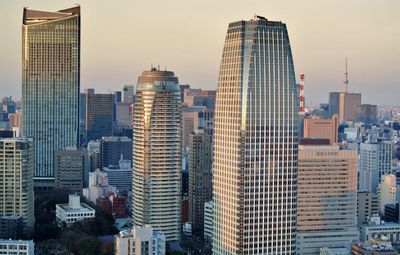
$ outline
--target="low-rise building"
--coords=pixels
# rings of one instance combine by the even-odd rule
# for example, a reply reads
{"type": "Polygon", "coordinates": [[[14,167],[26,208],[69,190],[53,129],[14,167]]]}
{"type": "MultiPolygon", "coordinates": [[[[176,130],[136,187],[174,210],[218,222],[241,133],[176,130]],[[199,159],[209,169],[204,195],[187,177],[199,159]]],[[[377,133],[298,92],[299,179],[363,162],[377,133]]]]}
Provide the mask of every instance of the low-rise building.
{"type": "Polygon", "coordinates": [[[34,255],[34,244],[33,240],[10,240],[0,239],[0,254],[5,255],[34,255]]]}
{"type": "Polygon", "coordinates": [[[360,234],[360,241],[362,242],[366,242],[372,238],[376,239],[378,238],[387,237],[389,242],[398,243],[400,242],[400,224],[398,223],[387,222],[381,221],[380,217],[378,215],[374,215],[376,216],[371,217],[367,224],[364,224],[359,226],[360,234]]]}
{"type": "Polygon", "coordinates": [[[166,253],[165,236],[161,231],[155,231],[150,225],[146,225],[143,227],[139,227],[135,226],[129,231],[122,231],[117,235],[115,236],[116,240],[115,245],[115,255],[163,255],[166,253]]]}
{"type": "Polygon", "coordinates": [[[58,222],[60,226],[63,222],[68,226],[78,221],[81,221],[87,219],[94,218],[95,216],[95,209],[92,208],[84,203],[80,203],[80,197],[77,195],[69,195],[69,203],[67,204],[57,204],[56,207],[56,216],[57,222],[58,222]]]}
{"type": "Polygon", "coordinates": [[[398,253],[396,249],[394,249],[390,241],[389,241],[385,238],[381,239],[371,239],[367,242],[358,243],[352,245],[352,255],[397,255],[398,253]]]}

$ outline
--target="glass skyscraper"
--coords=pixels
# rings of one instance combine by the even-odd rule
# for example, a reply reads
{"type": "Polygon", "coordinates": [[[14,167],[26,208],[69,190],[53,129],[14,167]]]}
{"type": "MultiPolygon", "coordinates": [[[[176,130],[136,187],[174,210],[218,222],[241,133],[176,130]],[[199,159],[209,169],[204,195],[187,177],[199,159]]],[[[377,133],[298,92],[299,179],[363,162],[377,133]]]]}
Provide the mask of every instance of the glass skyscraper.
{"type": "Polygon", "coordinates": [[[22,136],[34,138],[35,166],[34,178],[36,187],[49,187],[54,185],[54,172],[53,155],[55,150],[71,147],[76,147],[78,143],[79,117],[80,64],[80,6],[53,12],[32,10],[24,8],[23,14],[22,35],[22,127],[22,136]]]}
{"type": "Polygon", "coordinates": [[[181,154],[181,133],[182,126],[180,89],[178,79],[173,72],[152,69],[142,73],[138,80],[133,110],[133,181],[133,189],[132,193],[133,199],[132,210],[133,224],[137,226],[151,225],[155,228],[162,231],[168,241],[175,241],[180,240],[181,224],[181,154]]]}
{"type": "Polygon", "coordinates": [[[297,161],[298,141],[297,132],[298,100],[296,90],[295,75],[288,33],[284,23],[272,21],[256,15],[253,20],[233,22],[229,25],[221,61],[217,91],[214,136],[213,189],[214,210],[213,241],[213,254],[295,254],[296,224],[297,161]]]}

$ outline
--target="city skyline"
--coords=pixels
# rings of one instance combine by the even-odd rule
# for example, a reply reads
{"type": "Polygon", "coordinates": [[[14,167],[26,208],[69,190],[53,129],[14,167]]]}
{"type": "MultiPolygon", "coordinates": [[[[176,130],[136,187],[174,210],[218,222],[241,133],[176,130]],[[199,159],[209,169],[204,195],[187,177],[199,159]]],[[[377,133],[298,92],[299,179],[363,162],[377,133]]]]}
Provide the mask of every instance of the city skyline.
{"type": "MultiPolygon", "coordinates": [[[[214,3],[207,1],[200,3],[189,1],[181,4],[173,3],[133,3],[123,0],[116,5],[108,2],[88,1],[82,3],[82,66],[81,89],[93,87],[100,92],[119,89],[123,84],[135,84],[137,75],[152,64],[174,70],[182,82],[190,84],[193,88],[216,89],[219,59],[222,48],[223,35],[227,25],[231,20],[248,19],[255,13],[271,20],[283,20],[292,25],[290,29],[293,54],[297,61],[295,67],[296,74],[303,72],[306,76],[305,96],[306,104],[324,102],[328,102],[328,91],[341,91],[343,87],[344,60],[347,56],[349,60],[349,91],[363,93],[363,103],[386,105],[398,105],[396,96],[400,91],[400,49],[395,45],[400,38],[398,30],[400,20],[396,18],[396,11],[400,6],[400,2],[386,0],[384,4],[360,1],[325,3],[316,3],[309,1],[303,1],[296,3],[285,1],[266,3],[262,1],[252,1],[253,5],[247,5],[234,1],[227,5],[225,1],[214,3]],[[156,39],[156,34],[161,34],[164,40],[156,39]],[[114,46],[117,41],[118,47],[114,46]]],[[[20,24],[22,7],[27,6],[32,9],[41,9],[50,11],[73,6],[76,1],[66,1],[62,4],[45,0],[41,1],[9,2],[0,2],[0,24],[11,24],[4,27],[2,47],[0,62],[0,88],[15,98],[21,99],[21,79],[20,75],[21,57],[18,49],[21,45],[20,24]]]]}

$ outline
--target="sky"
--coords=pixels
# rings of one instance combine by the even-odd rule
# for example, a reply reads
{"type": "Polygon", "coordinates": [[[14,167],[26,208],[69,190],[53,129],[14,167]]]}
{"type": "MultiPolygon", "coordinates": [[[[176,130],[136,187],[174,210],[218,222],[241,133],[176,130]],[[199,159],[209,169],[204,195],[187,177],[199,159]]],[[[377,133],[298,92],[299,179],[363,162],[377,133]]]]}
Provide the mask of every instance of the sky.
{"type": "Polygon", "coordinates": [[[192,88],[216,89],[220,61],[227,28],[230,22],[251,19],[255,14],[263,16],[270,20],[278,20],[287,24],[291,44],[296,74],[305,73],[305,90],[306,104],[315,104],[328,101],[328,91],[341,91],[343,87],[345,57],[348,57],[349,91],[362,93],[362,103],[385,105],[400,105],[400,0],[338,0],[332,1],[294,0],[177,0],[161,1],[119,0],[115,1],[103,0],[58,0],[14,1],[0,0],[0,25],[1,29],[0,48],[0,96],[12,96],[18,100],[21,96],[21,33],[22,11],[24,6],[34,9],[54,11],[74,6],[77,2],[81,7],[81,89],[94,88],[99,92],[119,90],[123,84],[136,84],[138,76],[145,70],[149,70],[152,64],[175,72],[181,84],[190,84],[192,88]]]}

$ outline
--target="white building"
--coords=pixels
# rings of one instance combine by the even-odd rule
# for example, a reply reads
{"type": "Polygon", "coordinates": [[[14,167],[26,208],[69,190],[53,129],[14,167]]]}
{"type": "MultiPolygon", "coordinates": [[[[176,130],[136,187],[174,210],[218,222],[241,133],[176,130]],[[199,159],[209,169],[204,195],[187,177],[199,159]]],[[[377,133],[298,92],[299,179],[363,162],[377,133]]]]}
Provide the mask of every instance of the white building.
{"type": "Polygon", "coordinates": [[[132,127],[133,131],[133,153],[132,214],[133,224],[137,226],[144,226],[148,224],[155,226],[161,230],[165,236],[167,241],[179,241],[181,233],[181,175],[182,153],[181,140],[182,122],[180,89],[178,79],[172,71],[161,71],[153,68],[149,71],[144,71],[138,79],[136,94],[132,115],[133,123],[132,127]]]}
{"type": "Polygon", "coordinates": [[[83,196],[90,201],[94,203],[96,203],[96,199],[100,197],[108,197],[109,194],[114,193],[112,194],[117,194],[117,188],[113,186],[109,185],[109,183],[108,174],[97,169],[95,172],[90,172],[89,175],[89,184],[88,188],[84,188],[83,191],[83,196]]]}
{"type": "Polygon", "coordinates": [[[147,226],[141,227],[134,226],[131,231],[122,231],[117,235],[115,236],[116,240],[115,244],[115,255],[165,255],[166,250],[165,239],[165,235],[160,231],[156,231],[149,225],[145,225],[147,226]]]}
{"type": "Polygon", "coordinates": [[[205,202],[204,209],[204,239],[210,241],[212,240],[213,222],[213,201],[208,201],[210,202],[205,202]]]}
{"type": "Polygon", "coordinates": [[[8,240],[0,239],[0,254],[5,255],[34,255],[34,244],[33,240],[8,240]]]}
{"type": "Polygon", "coordinates": [[[362,143],[360,144],[359,173],[359,191],[369,191],[374,193],[377,192],[377,188],[382,176],[386,174],[390,174],[392,170],[392,164],[391,166],[392,157],[393,143],[386,141],[379,141],[381,142],[362,143]]]}
{"type": "Polygon", "coordinates": [[[393,243],[397,243],[400,242],[400,224],[398,223],[394,223],[381,221],[379,215],[374,215],[376,216],[371,217],[368,223],[359,226],[360,234],[360,241],[362,242],[366,242],[371,239],[378,239],[383,237],[386,238],[393,243]]]}
{"type": "Polygon", "coordinates": [[[64,221],[68,227],[70,225],[75,222],[80,221],[87,219],[94,218],[95,216],[95,210],[84,203],[80,203],[80,199],[79,195],[69,195],[69,203],[67,204],[57,204],[56,207],[56,214],[57,222],[61,225],[64,221]]]}
{"type": "Polygon", "coordinates": [[[383,215],[385,211],[385,205],[388,204],[392,204],[396,203],[396,193],[397,189],[396,180],[396,176],[392,174],[389,174],[382,176],[381,181],[378,187],[377,193],[378,197],[378,201],[380,210],[380,213],[383,215]]]}

